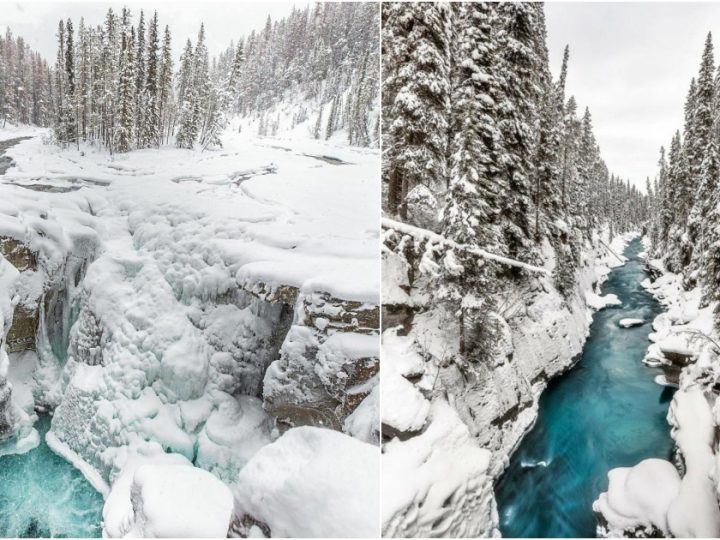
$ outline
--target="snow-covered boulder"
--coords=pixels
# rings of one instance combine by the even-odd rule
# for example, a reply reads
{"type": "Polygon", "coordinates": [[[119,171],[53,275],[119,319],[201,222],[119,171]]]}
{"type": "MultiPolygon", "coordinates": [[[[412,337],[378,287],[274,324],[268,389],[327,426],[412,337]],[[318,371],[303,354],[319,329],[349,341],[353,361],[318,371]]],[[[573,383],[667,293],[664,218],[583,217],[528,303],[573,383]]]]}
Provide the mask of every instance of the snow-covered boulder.
{"type": "Polygon", "coordinates": [[[383,354],[383,366],[381,391],[383,411],[382,417],[383,431],[388,437],[399,436],[403,438],[411,434],[419,432],[424,426],[430,409],[430,403],[415,384],[411,383],[406,377],[417,376],[422,374],[425,368],[423,359],[415,348],[414,341],[411,336],[397,336],[399,327],[384,331],[382,348],[383,354]]]}
{"type": "Polygon", "coordinates": [[[646,322],[642,319],[634,318],[622,318],[617,324],[622,328],[629,328],[642,325],[646,322]]]}
{"type": "Polygon", "coordinates": [[[685,336],[677,334],[672,334],[657,342],[657,344],[661,352],[668,360],[674,364],[683,366],[688,364],[694,356],[694,351],[688,346],[688,338],[685,336]]]}
{"type": "Polygon", "coordinates": [[[336,298],[326,293],[301,293],[295,307],[295,318],[280,349],[280,357],[267,368],[263,383],[264,408],[276,418],[281,429],[305,425],[319,426],[342,430],[345,421],[367,397],[378,382],[379,360],[379,307],[375,304],[336,298]]]}
{"type": "MultiPolygon", "coordinates": [[[[150,538],[226,538],[231,521],[233,508],[233,497],[229,488],[212,474],[188,464],[150,464],[140,466],[135,470],[129,491],[131,511],[121,522],[125,527],[117,527],[117,521],[105,523],[104,531],[107,536],[113,537],[120,530],[123,536],[150,538]]],[[[112,498],[112,493],[103,511],[105,519],[117,519],[118,513],[112,505],[127,502],[112,498]]]]}
{"type": "Polygon", "coordinates": [[[607,492],[602,493],[593,504],[593,509],[602,516],[601,522],[606,522],[600,527],[602,536],[622,536],[625,531],[643,531],[647,534],[652,534],[653,530],[668,535],[667,511],[671,503],[677,496],[680,484],[680,477],[674,466],[669,461],[658,459],[647,459],[632,467],[613,468],[608,474],[609,484],[607,492]]]}
{"type": "Polygon", "coordinates": [[[290,429],[274,442],[258,451],[239,474],[236,491],[236,525],[244,535],[258,531],[257,522],[274,537],[377,537],[379,533],[378,521],[380,486],[380,457],[378,448],[333,430],[308,426],[290,429]]]}

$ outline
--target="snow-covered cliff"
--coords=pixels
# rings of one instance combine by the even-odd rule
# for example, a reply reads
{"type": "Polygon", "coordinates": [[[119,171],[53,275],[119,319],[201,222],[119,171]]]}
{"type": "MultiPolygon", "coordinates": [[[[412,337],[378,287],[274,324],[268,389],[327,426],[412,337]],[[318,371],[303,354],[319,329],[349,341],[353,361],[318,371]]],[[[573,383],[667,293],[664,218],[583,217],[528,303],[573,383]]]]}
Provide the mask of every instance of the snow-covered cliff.
{"type": "MultiPolygon", "coordinates": [[[[441,306],[428,303],[431,283],[419,268],[409,268],[405,259],[388,249],[384,252],[382,409],[384,450],[383,455],[383,480],[383,531],[386,536],[499,536],[497,513],[492,484],[502,472],[512,451],[536,419],[538,399],[549,380],[569,368],[582,349],[590,325],[591,311],[612,303],[617,299],[598,296],[598,287],[612,267],[623,263],[600,242],[586,243],[572,292],[563,298],[549,275],[538,273],[500,294],[501,316],[495,322],[500,332],[493,346],[490,363],[462,363],[457,361],[457,319],[441,306]]],[[[553,271],[555,253],[548,244],[543,249],[546,270],[553,271]]],[[[615,238],[610,247],[619,254],[631,235],[615,238]]]]}

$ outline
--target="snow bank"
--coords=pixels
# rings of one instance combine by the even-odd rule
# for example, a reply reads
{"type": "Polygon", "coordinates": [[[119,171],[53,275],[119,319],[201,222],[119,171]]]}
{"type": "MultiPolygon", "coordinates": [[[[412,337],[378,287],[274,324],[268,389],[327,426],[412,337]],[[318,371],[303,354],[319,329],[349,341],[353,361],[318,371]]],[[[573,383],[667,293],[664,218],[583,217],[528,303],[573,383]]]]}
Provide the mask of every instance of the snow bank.
{"type": "Polygon", "coordinates": [[[487,534],[488,523],[497,523],[496,511],[492,503],[492,478],[488,470],[492,453],[479,446],[451,406],[443,399],[435,399],[431,406],[427,427],[423,433],[404,442],[397,440],[389,442],[384,446],[382,485],[383,502],[382,517],[384,536],[403,537],[473,537],[487,534]],[[408,512],[408,500],[411,508],[408,512]]]}
{"type": "Polygon", "coordinates": [[[615,469],[609,473],[611,484],[607,494],[602,494],[593,506],[602,514],[608,525],[598,531],[607,536],[635,536],[635,528],[653,526],[665,534],[677,537],[716,537],[720,535],[720,509],[717,502],[718,482],[716,476],[715,433],[719,425],[712,411],[713,403],[717,403],[712,387],[717,377],[717,351],[713,351],[715,304],[701,308],[702,289],[685,290],[682,285],[683,276],[666,272],[660,260],[651,260],[647,262],[660,275],[655,281],[643,284],[668,309],[653,321],[654,332],[650,334],[651,344],[644,360],[647,365],[662,367],[666,372],[654,378],[658,384],[680,388],[675,394],[668,413],[668,420],[684,466],[684,475],[681,480],[672,464],[659,460],[649,460],[657,463],[650,467],[646,461],[630,469],[615,469]]]}
{"type": "Polygon", "coordinates": [[[607,524],[602,536],[623,536],[623,532],[643,529],[650,535],[655,528],[665,535],[669,533],[667,514],[669,506],[677,497],[680,486],[680,477],[674,466],[667,461],[659,459],[648,459],[631,468],[625,467],[612,469],[608,474],[609,484],[608,491],[603,493],[593,504],[593,510],[602,514],[607,524]]]}
{"type": "Polygon", "coordinates": [[[240,473],[235,491],[237,520],[241,521],[245,516],[268,526],[273,537],[377,537],[380,487],[379,453],[376,447],[331,430],[307,426],[290,429],[274,442],[258,451],[240,473]]]}
{"type": "Polygon", "coordinates": [[[36,126],[20,125],[14,125],[7,123],[2,127],[0,127],[0,141],[22,137],[31,137],[43,135],[50,132],[47,128],[41,128],[36,126]]]}
{"type": "Polygon", "coordinates": [[[620,306],[622,303],[615,294],[599,295],[593,292],[586,292],[585,295],[586,302],[588,307],[595,310],[599,310],[609,306],[620,306]]]}

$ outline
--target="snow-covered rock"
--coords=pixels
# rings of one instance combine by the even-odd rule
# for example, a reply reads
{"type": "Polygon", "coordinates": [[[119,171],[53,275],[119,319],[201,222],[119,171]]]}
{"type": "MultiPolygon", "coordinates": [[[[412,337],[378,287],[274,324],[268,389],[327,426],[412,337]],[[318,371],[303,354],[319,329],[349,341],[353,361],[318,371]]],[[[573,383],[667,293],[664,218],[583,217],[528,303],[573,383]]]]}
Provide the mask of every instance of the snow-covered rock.
{"type": "Polygon", "coordinates": [[[593,292],[586,292],[585,298],[588,306],[589,307],[595,310],[599,310],[611,306],[618,306],[622,304],[622,303],[615,294],[609,294],[601,296],[593,292]]]}
{"type": "Polygon", "coordinates": [[[212,474],[188,464],[145,464],[135,469],[129,490],[123,490],[123,495],[129,495],[130,511],[120,522],[120,528],[116,521],[120,512],[112,505],[117,504],[128,508],[127,500],[108,498],[103,513],[105,521],[104,532],[109,537],[162,538],[222,538],[227,536],[233,513],[233,496],[229,488],[212,474]],[[118,531],[123,534],[115,536],[118,531]]]}
{"type": "Polygon", "coordinates": [[[240,473],[235,490],[236,505],[235,509],[237,526],[245,536],[258,523],[274,537],[377,537],[379,533],[378,519],[380,490],[380,457],[377,447],[329,429],[306,426],[290,429],[277,440],[259,450],[240,473]]]}
{"type": "Polygon", "coordinates": [[[642,319],[632,318],[622,318],[617,324],[622,328],[628,328],[642,325],[646,322],[642,319]]]}
{"type": "Polygon", "coordinates": [[[604,521],[602,535],[607,537],[622,536],[625,531],[643,532],[647,535],[659,532],[666,536],[669,532],[667,514],[668,509],[678,494],[681,480],[676,468],[666,460],[656,459],[647,459],[632,467],[615,468],[608,473],[609,484],[608,491],[601,494],[593,504],[594,511],[601,514],[604,521]]]}

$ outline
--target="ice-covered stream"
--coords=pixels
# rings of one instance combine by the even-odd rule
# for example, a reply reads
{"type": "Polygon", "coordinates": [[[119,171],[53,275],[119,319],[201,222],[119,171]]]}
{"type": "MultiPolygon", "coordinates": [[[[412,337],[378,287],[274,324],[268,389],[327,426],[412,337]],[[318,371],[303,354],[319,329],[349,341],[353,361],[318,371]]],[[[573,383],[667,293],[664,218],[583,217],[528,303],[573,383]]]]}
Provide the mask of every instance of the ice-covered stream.
{"type": "Polygon", "coordinates": [[[637,238],[629,244],[624,253],[629,261],[611,272],[602,289],[603,294],[615,293],[623,305],[604,309],[595,313],[588,338],[579,362],[567,373],[551,382],[541,398],[537,422],[511,457],[509,466],[495,487],[501,530],[504,537],[595,537],[596,521],[591,504],[608,486],[607,473],[611,468],[634,465],[647,457],[669,458],[674,445],[665,419],[673,391],[652,382],[659,371],[641,363],[648,345],[649,323],[628,328],[619,326],[619,320],[630,318],[651,321],[661,310],[659,302],[639,285],[648,275],[639,254],[642,250],[641,240],[637,238]]]}

